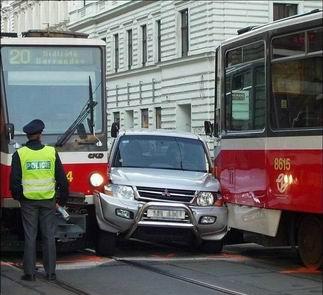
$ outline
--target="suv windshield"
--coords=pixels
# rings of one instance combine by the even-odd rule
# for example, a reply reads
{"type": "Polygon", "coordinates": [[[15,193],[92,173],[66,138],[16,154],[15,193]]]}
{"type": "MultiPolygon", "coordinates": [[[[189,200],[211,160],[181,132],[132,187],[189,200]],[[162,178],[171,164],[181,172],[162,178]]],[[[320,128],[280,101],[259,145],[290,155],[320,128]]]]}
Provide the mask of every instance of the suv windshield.
{"type": "Polygon", "coordinates": [[[120,138],[115,158],[114,159],[114,167],[126,167],[149,168],[196,171],[203,172],[207,172],[208,168],[207,156],[206,155],[203,144],[200,140],[186,138],[166,136],[134,135],[125,135],[120,138]]]}

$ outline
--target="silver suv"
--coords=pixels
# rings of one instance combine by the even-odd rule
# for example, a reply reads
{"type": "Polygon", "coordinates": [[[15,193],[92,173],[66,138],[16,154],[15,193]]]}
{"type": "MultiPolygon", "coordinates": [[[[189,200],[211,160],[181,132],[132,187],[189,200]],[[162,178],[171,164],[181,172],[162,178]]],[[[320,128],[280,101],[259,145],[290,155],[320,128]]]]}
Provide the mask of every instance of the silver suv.
{"type": "Polygon", "coordinates": [[[114,142],[109,159],[109,172],[110,184],[105,187],[105,193],[97,193],[94,199],[99,230],[96,246],[97,253],[101,255],[113,255],[117,236],[127,239],[134,238],[145,240],[175,242],[186,242],[199,247],[208,252],[218,252],[222,250],[223,244],[222,240],[227,231],[227,208],[223,205],[222,198],[219,192],[219,183],[212,175],[211,159],[206,145],[200,137],[189,133],[179,133],[163,131],[129,131],[120,133],[114,142]]]}

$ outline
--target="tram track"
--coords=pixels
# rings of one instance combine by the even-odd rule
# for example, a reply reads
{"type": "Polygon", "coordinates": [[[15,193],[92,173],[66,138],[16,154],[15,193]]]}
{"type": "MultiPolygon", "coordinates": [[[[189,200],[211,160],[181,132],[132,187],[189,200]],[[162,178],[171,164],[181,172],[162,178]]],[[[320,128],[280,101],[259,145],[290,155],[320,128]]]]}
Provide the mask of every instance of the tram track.
{"type": "MultiPolygon", "coordinates": [[[[52,281],[48,281],[43,274],[37,271],[35,273],[36,278],[41,281],[45,283],[50,284],[60,289],[62,289],[70,293],[70,294],[83,295],[93,295],[93,293],[91,292],[85,291],[70,284],[65,281],[58,279],[52,281]]],[[[21,280],[14,280],[15,282],[24,287],[32,290],[42,295],[43,294],[47,294],[45,293],[40,291],[30,286],[25,283],[21,283],[21,280]]],[[[21,270],[23,269],[22,266],[16,263],[11,263],[7,262],[12,267],[21,270]]],[[[11,280],[13,280],[14,279],[7,277],[9,276],[3,275],[6,277],[11,280]]]]}
{"type": "Polygon", "coordinates": [[[220,292],[223,294],[234,295],[248,295],[248,294],[241,292],[229,289],[219,286],[211,284],[185,276],[176,274],[169,271],[163,270],[157,267],[150,265],[147,263],[140,262],[126,259],[113,258],[117,261],[128,265],[149,271],[174,279],[184,282],[190,283],[190,284],[201,287],[211,290],[215,291],[220,292]]]}
{"type": "MultiPolygon", "coordinates": [[[[134,267],[167,277],[173,279],[184,282],[210,290],[215,291],[222,294],[233,295],[248,295],[245,293],[229,289],[216,285],[212,284],[199,280],[194,279],[187,276],[181,275],[176,274],[169,271],[164,270],[157,267],[144,262],[129,260],[130,259],[117,258],[113,257],[112,259],[117,262],[123,264],[134,267]]],[[[36,271],[35,275],[37,279],[47,284],[54,286],[59,289],[66,291],[70,294],[85,295],[93,295],[93,292],[89,291],[82,290],[82,289],[61,279],[57,279],[53,281],[48,281],[45,277],[43,273],[36,271]]],[[[16,283],[33,290],[42,295],[43,293],[36,289],[34,289],[30,286],[17,280],[16,283]]],[[[22,266],[16,263],[8,262],[12,267],[17,269],[22,270],[22,266]]]]}

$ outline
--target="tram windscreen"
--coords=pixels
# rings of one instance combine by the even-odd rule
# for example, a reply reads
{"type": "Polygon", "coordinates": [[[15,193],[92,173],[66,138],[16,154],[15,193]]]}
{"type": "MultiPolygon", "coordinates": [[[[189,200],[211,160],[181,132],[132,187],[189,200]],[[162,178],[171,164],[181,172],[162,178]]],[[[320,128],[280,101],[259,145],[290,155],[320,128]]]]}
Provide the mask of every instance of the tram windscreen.
{"type": "Polygon", "coordinates": [[[91,78],[92,84],[93,96],[94,100],[98,102],[94,111],[94,117],[95,129],[98,133],[102,131],[102,70],[101,66],[102,54],[100,48],[96,47],[86,47],[40,46],[7,46],[1,48],[1,55],[5,85],[9,122],[13,123],[15,127],[15,134],[20,134],[24,125],[30,121],[36,118],[43,120],[46,127],[45,134],[63,134],[79,114],[89,99],[89,77],[91,78]]]}

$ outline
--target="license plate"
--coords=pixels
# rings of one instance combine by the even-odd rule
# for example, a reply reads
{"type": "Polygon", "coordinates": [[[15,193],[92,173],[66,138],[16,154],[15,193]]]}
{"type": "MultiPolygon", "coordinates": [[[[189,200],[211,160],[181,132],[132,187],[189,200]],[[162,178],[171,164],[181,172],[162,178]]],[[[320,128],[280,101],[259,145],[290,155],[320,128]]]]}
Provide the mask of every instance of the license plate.
{"type": "Polygon", "coordinates": [[[185,219],[185,211],[183,210],[173,210],[155,209],[148,209],[147,212],[147,216],[148,218],[157,219],[180,219],[180,220],[185,219]]]}

